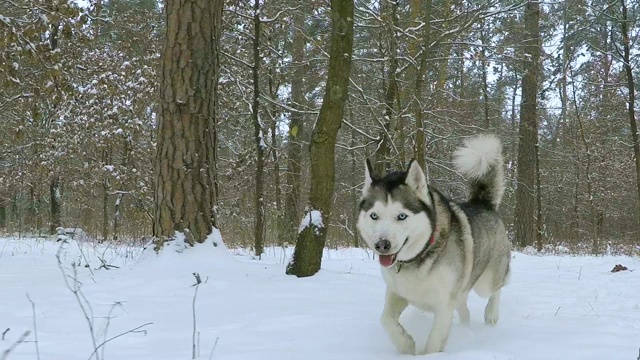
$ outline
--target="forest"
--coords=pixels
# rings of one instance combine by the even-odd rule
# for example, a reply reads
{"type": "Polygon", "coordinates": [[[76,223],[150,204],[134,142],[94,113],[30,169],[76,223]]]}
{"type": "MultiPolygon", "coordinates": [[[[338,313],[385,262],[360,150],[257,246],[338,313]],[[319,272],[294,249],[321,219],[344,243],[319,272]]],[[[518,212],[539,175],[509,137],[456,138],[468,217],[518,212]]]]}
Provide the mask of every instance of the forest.
{"type": "Polygon", "coordinates": [[[176,182],[162,155],[175,148],[161,130],[187,139],[184,146],[206,147],[207,176],[202,190],[193,190],[195,200],[214,204],[209,215],[229,246],[250,248],[258,258],[269,246],[294,246],[301,220],[319,201],[325,211],[327,248],[362,246],[355,227],[366,159],[370,159],[379,172],[405,168],[414,157],[426,171],[429,183],[456,199],[465,198],[465,181],[451,166],[451,153],[466,137],[480,133],[497,133],[503,141],[507,189],[500,211],[514,246],[555,252],[560,246],[576,252],[638,251],[640,228],[640,143],[637,130],[636,95],[640,88],[640,2],[627,0],[526,1],[510,0],[354,0],[294,0],[215,1],[203,11],[171,0],[161,3],[151,0],[0,0],[0,233],[47,236],[60,227],[82,229],[83,236],[104,241],[140,243],[167,230],[166,199],[158,195],[176,182]],[[202,127],[159,126],[159,119],[180,116],[168,97],[188,96],[208,122],[202,127]],[[199,75],[197,91],[179,85],[197,65],[214,69],[199,75]],[[344,94],[327,94],[332,74],[345,80],[344,94]],[[320,196],[312,190],[321,180],[332,185],[320,196]],[[345,106],[331,106],[330,96],[341,98],[345,106]],[[181,47],[188,43],[192,51],[188,57],[181,47]],[[328,147],[313,150],[314,141],[328,147]]]}

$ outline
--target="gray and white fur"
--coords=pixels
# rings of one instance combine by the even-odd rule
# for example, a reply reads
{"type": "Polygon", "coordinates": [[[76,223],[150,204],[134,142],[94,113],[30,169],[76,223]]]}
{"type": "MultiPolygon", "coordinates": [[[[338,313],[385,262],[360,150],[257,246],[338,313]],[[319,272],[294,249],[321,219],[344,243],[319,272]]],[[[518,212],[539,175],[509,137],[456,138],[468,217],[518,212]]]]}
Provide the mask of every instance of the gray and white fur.
{"type": "Polygon", "coordinates": [[[469,324],[471,317],[466,303],[471,289],[488,300],[484,316],[486,325],[494,325],[498,322],[501,290],[509,278],[510,246],[504,225],[497,212],[504,192],[502,145],[495,135],[480,135],[466,141],[454,154],[454,166],[468,180],[469,198],[464,202],[456,202],[427,184],[425,174],[415,160],[410,161],[407,171],[397,171],[381,176],[374,174],[370,162],[366,161],[365,178],[357,227],[366,244],[377,252],[384,281],[387,286],[381,322],[392,344],[402,353],[419,355],[444,351],[450,332],[454,311],[458,311],[461,324],[469,324]],[[409,305],[434,313],[434,321],[424,349],[416,349],[415,342],[399,321],[399,317],[409,305]]]}

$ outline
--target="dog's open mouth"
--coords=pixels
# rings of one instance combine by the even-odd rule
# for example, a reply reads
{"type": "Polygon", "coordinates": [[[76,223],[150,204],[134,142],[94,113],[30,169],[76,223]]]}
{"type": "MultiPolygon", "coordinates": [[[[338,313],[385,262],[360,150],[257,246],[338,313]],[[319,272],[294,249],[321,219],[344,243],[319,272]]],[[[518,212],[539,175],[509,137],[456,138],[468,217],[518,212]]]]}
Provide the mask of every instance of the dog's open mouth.
{"type": "Polygon", "coordinates": [[[389,255],[385,255],[379,254],[379,261],[381,265],[385,267],[389,267],[393,265],[396,262],[397,254],[401,251],[408,241],[408,237],[407,237],[400,248],[395,254],[389,255]]]}
{"type": "Polygon", "coordinates": [[[394,255],[379,255],[379,261],[382,266],[387,267],[391,266],[395,263],[396,259],[396,254],[392,254],[394,255]]]}

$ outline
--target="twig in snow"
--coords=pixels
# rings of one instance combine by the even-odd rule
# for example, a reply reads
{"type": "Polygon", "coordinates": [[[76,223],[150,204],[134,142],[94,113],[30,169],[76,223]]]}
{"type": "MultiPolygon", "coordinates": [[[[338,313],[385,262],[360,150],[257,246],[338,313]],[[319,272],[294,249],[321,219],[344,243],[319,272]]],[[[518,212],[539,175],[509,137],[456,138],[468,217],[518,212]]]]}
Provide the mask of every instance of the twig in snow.
{"type": "Polygon", "coordinates": [[[118,338],[131,333],[142,333],[147,334],[147,330],[139,330],[142,328],[146,326],[154,324],[152,322],[148,322],[137,327],[129,330],[125,332],[121,333],[106,340],[99,344],[94,351],[87,360],[90,360],[95,354],[97,359],[98,358],[97,353],[99,349],[103,347],[108,343],[118,338]]]}
{"type": "MultiPolygon", "coordinates": [[[[219,342],[219,336],[218,338],[217,336],[215,341],[209,357],[209,360],[213,359],[213,355],[215,350],[217,346],[218,340],[219,342]]],[[[638,359],[639,360],[640,360],[640,358],[638,359]]]]}
{"type": "Polygon", "coordinates": [[[554,316],[556,316],[561,308],[562,307],[558,307],[557,311],[555,312],[554,316]]]}
{"type": "Polygon", "coordinates": [[[73,277],[67,275],[62,265],[59,254],[62,249],[61,245],[56,255],[58,266],[63,275],[63,278],[67,287],[74,295],[78,304],[82,311],[88,325],[94,350],[94,354],[96,354],[96,360],[101,360],[97,353],[97,342],[94,328],[92,307],[82,292],[80,287],[81,283],[77,277],[77,265],[72,262],[73,277]],[[71,279],[73,285],[69,284],[69,279],[71,279]]]}
{"type": "Polygon", "coordinates": [[[599,315],[595,310],[589,301],[588,303],[590,306],[592,310],[597,317],[599,317],[599,315]]]}
{"type": "Polygon", "coordinates": [[[2,335],[1,340],[3,340],[4,342],[6,334],[10,331],[10,328],[8,328],[2,332],[2,335]]]}
{"type": "MultiPolygon", "coordinates": [[[[108,330],[112,316],[111,315],[117,306],[122,306],[122,302],[115,302],[111,307],[107,315],[106,319],[106,323],[104,329],[104,336],[103,338],[105,342],[106,340],[108,330]]],[[[104,355],[106,347],[102,347],[101,356],[103,360],[106,356],[104,355]]]]}
{"type": "Polygon", "coordinates": [[[581,279],[582,266],[581,265],[579,272],[578,280],[580,281],[581,279]]]}
{"type": "Polygon", "coordinates": [[[27,292],[26,296],[29,302],[31,303],[32,307],[33,326],[34,330],[35,341],[35,345],[37,357],[38,360],[40,360],[40,355],[39,350],[38,339],[37,324],[36,319],[35,304],[30,297],[28,293],[27,292]]]}
{"type": "Polygon", "coordinates": [[[199,274],[194,272],[193,275],[196,279],[196,283],[191,286],[195,286],[195,290],[192,303],[193,326],[192,343],[192,359],[196,359],[196,306],[195,308],[196,303],[196,299],[199,285],[202,283],[201,278],[199,274]]]}
{"type": "Polygon", "coordinates": [[[22,343],[26,341],[24,340],[30,335],[31,331],[26,330],[20,337],[17,341],[12,344],[9,348],[4,351],[0,357],[0,360],[4,360],[8,359],[8,357],[13,350],[22,343]]]}

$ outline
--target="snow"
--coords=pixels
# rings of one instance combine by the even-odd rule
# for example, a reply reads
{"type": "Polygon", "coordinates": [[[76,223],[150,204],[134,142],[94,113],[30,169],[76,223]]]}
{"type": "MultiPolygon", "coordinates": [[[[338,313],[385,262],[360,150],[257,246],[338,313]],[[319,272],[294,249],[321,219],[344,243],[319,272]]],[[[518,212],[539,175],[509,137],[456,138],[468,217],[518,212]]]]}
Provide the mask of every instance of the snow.
{"type": "MultiPolygon", "coordinates": [[[[205,243],[194,248],[187,246],[181,234],[158,255],[152,249],[135,246],[99,245],[70,239],[63,243],[42,239],[0,239],[0,333],[9,328],[5,340],[0,340],[0,353],[11,346],[26,330],[34,330],[34,312],[37,327],[37,345],[34,332],[8,356],[8,360],[32,360],[37,358],[36,344],[42,359],[88,360],[94,349],[86,320],[72,292],[67,288],[55,256],[60,247],[60,262],[66,274],[72,276],[75,262],[80,288],[92,310],[96,343],[143,325],[139,331],[120,336],[99,350],[100,359],[187,359],[191,357],[193,326],[194,272],[202,278],[195,303],[197,359],[251,360],[320,359],[405,359],[414,358],[398,354],[389,341],[379,322],[384,296],[384,285],[377,262],[368,251],[360,249],[325,250],[321,272],[305,279],[285,275],[285,261],[293,249],[268,248],[261,261],[253,259],[248,250],[227,249],[217,230],[205,243]],[[27,294],[36,305],[33,313],[27,294]],[[110,266],[98,269],[104,263],[110,266]]],[[[456,316],[445,353],[419,358],[445,360],[541,360],[631,360],[637,358],[640,339],[640,273],[636,271],[609,272],[614,265],[621,264],[633,270],[638,268],[639,260],[629,257],[536,256],[513,253],[511,282],[503,289],[500,320],[494,328],[485,326],[483,320],[484,299],[470,295],[471,326],[460,326],[456,316]]],[[[419,344],[424,344],[433,317],[410,307],[400,319],[419,344]]]]}
{"type": "Polygon", "coordinates": [[[324,228],[323,220],[321,212],[317,210],[312,210],[307,212],[301,221],[299,228],[298,233],[301,233],[306,228],[312,224],[314,225],[316,230],[324,228]]]}

